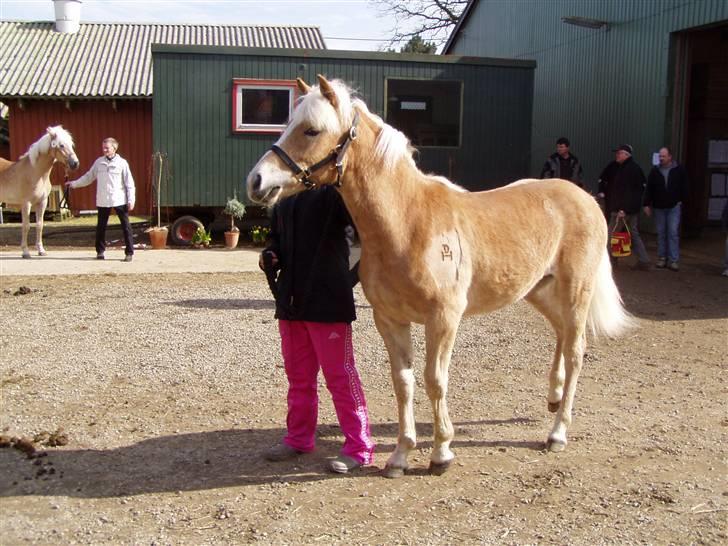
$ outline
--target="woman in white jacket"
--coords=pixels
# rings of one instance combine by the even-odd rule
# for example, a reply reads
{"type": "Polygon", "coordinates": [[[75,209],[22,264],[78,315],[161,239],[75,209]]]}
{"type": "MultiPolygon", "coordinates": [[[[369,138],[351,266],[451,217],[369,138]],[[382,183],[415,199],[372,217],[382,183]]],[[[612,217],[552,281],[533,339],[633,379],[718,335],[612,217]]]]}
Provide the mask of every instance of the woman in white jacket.
{"type": "Polygon", "coordinates": [[[127,161],[117,154],[118,142],[113,138],[107,138],[102,141],[103,155],[96,160],[89,171],[76,180],[66,182],[66,187],[77,188],[86,186],[97,180],[96,202],[98,214],[95,245],[98,259],[103,260],[106,246],[105,239],[105,233],[111,209],[115,210],[120,220],[126,247],[124,262],[131,262],[134,251],[132,233],[128,217],[128,213],[134,208],[135,200],[135,184],[127,161]]]}

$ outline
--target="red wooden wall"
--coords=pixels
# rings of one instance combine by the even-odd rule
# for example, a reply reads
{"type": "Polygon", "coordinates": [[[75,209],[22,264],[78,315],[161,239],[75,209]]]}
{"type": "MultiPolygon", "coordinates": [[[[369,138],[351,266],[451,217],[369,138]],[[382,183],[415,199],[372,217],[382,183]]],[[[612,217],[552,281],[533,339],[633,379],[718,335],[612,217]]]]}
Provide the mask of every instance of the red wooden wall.
{"type": "MultiPolygon", "coordinates": [[[[80,164],[79,169],[68,174],[70,180],[75,179],[85,173],[102,153],[101,142],[106,137],[114,137],[119,143],[118,153],[128,161],[136,184],[136,205],[133,213],[141,215],[150,214],[152,201],[150,175],[152,148],[152,100],[101,100],[69,101],[68,105],[62,100],[23,100],[21,105],[17,100],[7,100],[9,108],[10,159],[15,160],[26,151],[31,144],[41,137],[46,127],[60,124],[72,134],[80,164]]],[[[96,182],[84,188],[71,191],[70,204],[73,211],[95,209],[96,182]]],[[[64,170],[56,165],[52,173],[52,184],[64,184],[64,170]]]]}

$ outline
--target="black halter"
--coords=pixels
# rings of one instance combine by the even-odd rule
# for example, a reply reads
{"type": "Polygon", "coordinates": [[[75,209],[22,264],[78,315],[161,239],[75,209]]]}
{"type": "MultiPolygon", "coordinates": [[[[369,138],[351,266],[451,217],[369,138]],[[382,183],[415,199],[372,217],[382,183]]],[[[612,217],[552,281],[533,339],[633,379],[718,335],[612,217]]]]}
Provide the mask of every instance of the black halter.
{"type": "Polygon", "coordinates": [[[351,142],[357,138],[357,125],[359,121],[359,113],[357,112],[354,117],[352,125],[347,133],[342,137],[342,141],[324,158],[316,163],[307,168],[302,168],[280,147],[276,144],[271,145],[271,149],[292,171],[297,182],[301,183],[307,188],[312,188],[316,186],[315,182],[311,180],[311,176],[317,171],[334,160],[337,171],[337,179],[335,183],[337,187],[341,187],[341,178],[343,170],[342,162],[345,154],[351,142]]]}

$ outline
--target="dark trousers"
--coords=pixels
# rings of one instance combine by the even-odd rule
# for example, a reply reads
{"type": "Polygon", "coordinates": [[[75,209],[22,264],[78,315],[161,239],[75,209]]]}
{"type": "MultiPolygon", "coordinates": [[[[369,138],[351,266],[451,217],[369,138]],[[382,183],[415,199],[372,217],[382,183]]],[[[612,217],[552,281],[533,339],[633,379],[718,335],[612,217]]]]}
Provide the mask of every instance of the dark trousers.
{"type": "Polygon", "coordinates": [[[117,216],[119,217],[123,233],[125,244],[125,255],[134,255],[132,232],[128,217],[128,205],[124,205],[113,207],[97,207],[98,214],[97,221],[95,246],[97,254],[104,254],[106,247],[105,234],[109,216],[112,208],[116,211],[117,216]]]}

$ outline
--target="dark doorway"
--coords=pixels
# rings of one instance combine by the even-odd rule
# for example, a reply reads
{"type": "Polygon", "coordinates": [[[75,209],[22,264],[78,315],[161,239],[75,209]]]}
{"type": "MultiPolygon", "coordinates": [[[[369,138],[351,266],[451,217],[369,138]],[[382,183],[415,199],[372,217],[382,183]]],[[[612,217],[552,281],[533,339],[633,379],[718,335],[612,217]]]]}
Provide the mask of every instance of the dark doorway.
{"type": "Polygon", "coordinates": [[[686,236],[698,236],[704,227],[718,222],[724,201],[728,195],[728,104],[728,25],[724,23],[717,26],[677,34],[676,87],[675,102],[674,121],[683,123],[682,130],[674,126],[674,134],[681,135],[681,156],[689,174],[691,187],[688,202],[684,204],[683,229],[686,236]]]}

